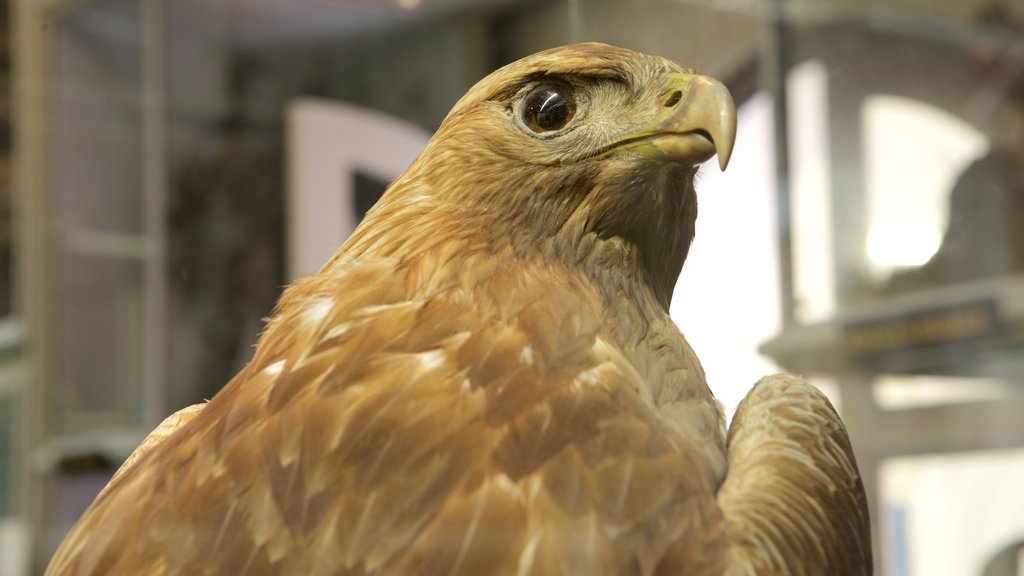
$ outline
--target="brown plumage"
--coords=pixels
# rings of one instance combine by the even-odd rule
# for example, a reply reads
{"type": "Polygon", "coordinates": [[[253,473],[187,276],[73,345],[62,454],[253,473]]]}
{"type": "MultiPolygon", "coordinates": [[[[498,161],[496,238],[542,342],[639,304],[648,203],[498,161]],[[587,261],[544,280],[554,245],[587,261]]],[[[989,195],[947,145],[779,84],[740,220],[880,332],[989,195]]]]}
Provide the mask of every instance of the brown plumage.
{"type": "Polygon", "coordinates": [[[775,376],[759,383],[740,407],[726,443],[722,414],[706,385],[699,362],[667,314],[673,287],[693,236],[696,207],[693,185],[695,166],[718,151],[723,167],[732,145],[736,115],[724,87],[668,61],[601,44],[578,44],[533,55],[487,76],[458,102],[419,158],[393,185],[335,257],[314,276],[296,282],[282,297],[250,363],[215,398],[168,423],[146,440],[66,537],[47,574],[863,574],[871,572],[867,510],[849,439],[827,400],[797,376],[775,376]]]}

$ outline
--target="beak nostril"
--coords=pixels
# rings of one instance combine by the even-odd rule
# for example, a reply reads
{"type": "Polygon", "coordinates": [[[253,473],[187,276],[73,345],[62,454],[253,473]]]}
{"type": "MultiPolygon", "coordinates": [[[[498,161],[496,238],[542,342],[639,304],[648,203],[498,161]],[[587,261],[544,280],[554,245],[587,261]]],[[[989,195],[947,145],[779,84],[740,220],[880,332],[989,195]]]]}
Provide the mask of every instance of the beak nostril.
{"type": "Polygon", "coordinates": [[[674,106],[679,103],[682,97],[682,92],[677,90],[672,93],[667,100],[664,105],[665,107],[670,108],[674,106]]]}

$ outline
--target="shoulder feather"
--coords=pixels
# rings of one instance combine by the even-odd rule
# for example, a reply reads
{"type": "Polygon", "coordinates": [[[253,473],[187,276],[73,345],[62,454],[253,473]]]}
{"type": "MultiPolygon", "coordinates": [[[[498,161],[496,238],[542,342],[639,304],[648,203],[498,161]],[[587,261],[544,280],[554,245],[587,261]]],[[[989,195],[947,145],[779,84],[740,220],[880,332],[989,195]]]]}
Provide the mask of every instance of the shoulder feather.
{"type": "Polygon", "coordinates": [[[867,502],[850,441],[844,425],[826,397],[804,379],[789,373],[763,378],[741,403],[730,428],[728,442],[729,472],[718,494],[730,546],[729,560],[730,574],[820,574],[853,575],[871,574],[872,566],[867,502]]]}

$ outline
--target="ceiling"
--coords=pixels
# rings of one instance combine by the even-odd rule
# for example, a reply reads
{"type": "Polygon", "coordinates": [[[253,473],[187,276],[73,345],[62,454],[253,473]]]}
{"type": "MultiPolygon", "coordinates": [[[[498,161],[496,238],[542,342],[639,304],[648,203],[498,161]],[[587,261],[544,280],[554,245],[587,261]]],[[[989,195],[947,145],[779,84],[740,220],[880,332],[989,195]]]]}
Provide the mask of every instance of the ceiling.
{"type": "MultiPolygon", "coordinates": [[[[207,19],[214,18],[229,42],[241,47],[254,47],[296,42],[308,42],[312,39],[344,37],[418,21],[427,21],[475,10],[494,10],[525,3],[520,0],[190,0],[184,5],[191,5],[207,19]]],[[[174,10],[179,10],[180,2],[176,1],[174,10]]]]}

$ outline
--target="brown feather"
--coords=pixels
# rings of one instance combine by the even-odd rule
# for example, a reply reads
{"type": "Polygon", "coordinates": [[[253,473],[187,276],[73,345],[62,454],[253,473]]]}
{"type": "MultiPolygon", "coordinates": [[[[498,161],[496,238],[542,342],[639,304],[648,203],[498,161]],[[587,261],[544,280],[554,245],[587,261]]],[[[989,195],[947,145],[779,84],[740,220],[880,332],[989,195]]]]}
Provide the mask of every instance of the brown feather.
{"type": "Polygon", "coordinates": [[[730,472],[717,497],[727,520],[727,531],[731,546],[729,560],[736,573],[759,574],[809,574],[859,575],[872,573],[871,545],[865,495],[850,442],[842,422],[824,395],[804,380],[794,375],[782,374],[762,379],[741,403],[730,430],[729,439],[730,472]]]}
{"type": "Polygon", "coordinates": [[[202,409],[190,410],[144,443],[68,534],[47,574],[720,574],[728,568],[800,566],[796,553],[813,564],[862,551],[864,543],[841,545],[823,524],[863,529],[862,501],[849,500],[856,474],[840,422],[797,388],[793,405],[761,384],[741,411],[731,440],[728,480],[722,418],[696,357],[667,314],[669,297],[692,238],[696,206],[690,165],[654,159],[625,149],[600,156],[593,152],[647,125],[662,110],[668,79],[687,70],[665,60],[599,44],[581,44],[541,53],[492,73],[459,101],[419,158],[391,187],[337,254],[316,274],[286,289],[248,366],[202,409]],[[514,124],[517,107],[529,86],[550,75],[563,77],[580,91],[580,119],[564,137],[536,138],[514,124]],[[792,471],[772,469],[751,446],[783,444],[795,463],[792,471]],[[784,537],[813,538],[809,543],[770,540],[762,531],[764,521],[785,524],[784,537]],[[757,424],[770,417],[792,417],[794,423],[757,424]],[[814,426],[827,430],[834,441],[822,443],[814,426]],[[792,511],[766,510],[782,503],[792,511]]]}

